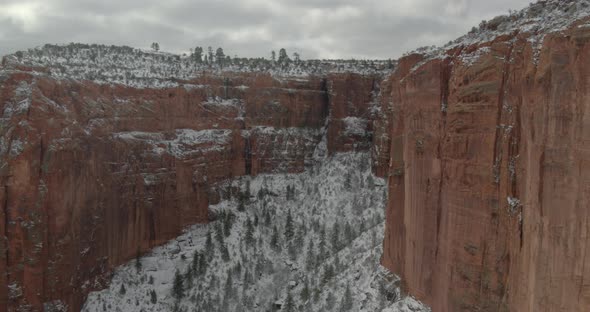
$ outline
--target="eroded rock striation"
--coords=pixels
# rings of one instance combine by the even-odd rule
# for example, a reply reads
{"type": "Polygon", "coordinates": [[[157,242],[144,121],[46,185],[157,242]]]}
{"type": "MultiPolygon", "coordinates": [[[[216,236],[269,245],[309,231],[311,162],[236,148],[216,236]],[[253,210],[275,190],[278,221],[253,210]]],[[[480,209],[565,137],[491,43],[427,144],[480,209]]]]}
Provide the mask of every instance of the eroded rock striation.
{"type": "Polygon", "coordinates": [[[483,23],[480,28],[440,49],[423,49],[399,59],[393,72],[365,68],[352,74],[350,64],[327,63],[324,68],[293,67],[287,70],[247,70],[245,66],[216,71],[193,66],[179,57],[124,49],[124,55],[112,56],[116,48],[100,46],[51,47],[8,56],[0,72],[0,103],[2,107],[0,188],[0,308],[8,310],[78,310],[88,292],[105,286],[112,268],[178,235],[186,225],[208,221],[208,205],[232,194],[222,185],[236,176],[273,172],[299,172],[321,154],[355,150],[372,150],[374,172],[389,179],[389,191],[383,265],[402,277],[405,291],[431,306],[434,311],[590,311],[590,116],[590,1],[540,0],[524,10],[483,23]]]}
{"type": "Polygon", "coordinates": [[[143,87],[58,77],[47,73],[53,68],[31,67],[9,60],[1,72],[0,99],[2,106],[2,137],[0,143],[1,171],[0,252],[0,307],[9,311],[50,309],[78,311],[88,292],[105,286],[112,268],[151,248],[179,235],[185,226],[208,220],[208,205],[230,195],[221,185],[239,175],[279,172],[301,172],[317,154],[369,149],[374,114],[369,111],[377,95],[381,74],[330,73],[304,78],[283,78],[260,72],[244,73],[207,73],[163,87],[143,87]]]}
{"type": "Polygon", "coordinates": [[[401,274],[407,291],[432,307],[434,311],[590,311],[590,144],[590,29],[587,18],[578,19],[576,14],[587,13],[588,4],[583,1],[544,1],[507,19],[520,21],[542,16],[541,21],[549,23],[552,15],[559,24],[557,31],[530,20],[533,30],[509,29],[489,40],[465,42],[431,54],[412,54],[401,59],[395,73],[390,79],[393,101],[391,148],[389,174],[389,200],[383,262],[390,270],[401,274]],[[576,18],[567,21],[567,11],[576,18]]]}

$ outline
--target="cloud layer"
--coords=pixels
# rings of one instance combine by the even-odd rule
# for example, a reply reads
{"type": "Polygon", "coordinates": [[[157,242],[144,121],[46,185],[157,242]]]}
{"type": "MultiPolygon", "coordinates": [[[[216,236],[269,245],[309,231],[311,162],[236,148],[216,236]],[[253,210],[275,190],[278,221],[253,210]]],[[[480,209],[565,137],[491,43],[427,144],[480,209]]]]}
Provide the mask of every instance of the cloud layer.
{"type": "Polygon", "coordinates": [[[298,52],[305,58],[396,58],[405,52],[424,45],[440,45],[463,34],[482,20],[526,6],[531,0],[366,0],[362,1],[342,0],[164,0],[0,0],[0,55],[49,43],[64,43],[75,42],[123,45],[146,48],[155,40],[163,50],[179,53],[186,52],[193,46],[222,46],[227,54],[251,57],[270,57],[270,51],[284,47],[290,52],[298,52]]]}

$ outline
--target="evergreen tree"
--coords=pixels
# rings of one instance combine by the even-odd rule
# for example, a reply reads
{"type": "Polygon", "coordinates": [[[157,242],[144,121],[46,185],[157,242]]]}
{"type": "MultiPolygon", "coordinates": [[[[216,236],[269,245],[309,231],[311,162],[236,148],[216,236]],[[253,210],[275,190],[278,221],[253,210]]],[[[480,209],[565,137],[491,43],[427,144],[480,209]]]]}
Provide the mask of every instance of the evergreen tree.
{"type": "Polygon", "coordinates": [[[126,294],[126,289],[124,284],[122,283],[120,287],[119,293],[122,297],[123,296],[126,294]]]}
{"type": "Polygon", "coordinates": [[[340,226],[338,221],[337,220],[334,224],[332,231],[331,240],[332,247],[335,252],[339,251],[342,248],[340,238],[340,226]]]}
{"type": "Polygon", "coordinates": [[[326,246],[325,227],[326,226],[322,225],[319,235],[318,257],[320,261],[319,262],[326,258],[327,249],[326,246]]]}
{"type": "Polygon", "coordinates": [[[349,244],[354,240],[356,234],[350,223],[347,221],[345,225],[345,229],[344,231],[345,233],[346,243],[349,244]]]}
{"type": "Polygon", "coordinates": [[[148,281],[149,284],[152,285],[154,284],[154,280],[153,276],[150,275],[148,281]]]}
{"type": "Polygon", "coordinates": [[[290,60],[285,49],[283,48],[281,48],[279,52],[278,63],[282,65],[287,64],[291,61],[290,60]]]}
{"type": "Polygon", "coordinates": [[[271,238],[270,245],[272,249],[276,251],[280,251],[281,249],[281,247],[279,241],[280,240],[279,233],[275,225],[273,228],[273,232],[271,238]]]}
{"type": "Polygon", "coordinates": [[[307,233],[307,229],[305,225],[306,224],[301,224],[298,231],[296,236],[295,237],[295,245],[300,249],[303,245],[304,247],[304,239],[307,233]]]}
{"type": "Polygon", "coordinates": [[[364,233],[366,231],[366,227],[365,223],[364,218],[361,217],[360,223],[360,227],[359,230],[360,234],[364,233]]]}
{"type": "Polygon", "coordinates": [[[160,48],[158,43],[157,42],[153,42],[151,45],[152,50],[156,52],[158,52],[160,48]]]}
{"type": "Polygon", "coordinates": [[[209,64],[212,64],[214,60],[214,54],[213,49],[210,45],[208,48],[208,60],[209,64]]]}
{"type": "Polygon", "coordinates": [[[328,291],[328,295],[326,298],[326,306],[327,310],[332,310],[336,302],[336,298],[335,297],[331,291],[328,291]]]}
{"type": "Polygon", "coordinates": [[[306,302],[310,299],[311,293],[309,286],[309,281],[308,283],[307,277],[304,282],[304,284],[300,294],[301,301],[305,303],[306,302]]]}
{"type": "Polygon", "coordinates": [[[313,238],[310,237],[308,245],[308,248],[306,262],[306,267],[307,271],[311,271],[311,270],[315,269],[315,262],[314,243],[313,238]]]}
{"type": "Polygon", "coordinates": [[[208,259],[211,259],[213,255],[214,251],[213,241],[212,238],[211,232],[212,231],[208,230],[206,238],[205,247],[205,254],[207,255],[208,259]]]}
{"type": "Polygon", "coordinates": [[[135,264],[136,271],[139,273],[140,272],[142,268],[141,257],[140,249],[138,248],[136,253],[135,264]]]}
{"type": "Polygon", "coordinates": [[[150,292],[150,300],[152,304],[156,304],[157,302],[157,295],[155,291],[155,290],[152,289],[150,292]]]}
{"type": "Polygon", "coordinates": [[[273,49],[273,51],[271,51],[271,60],[273,63],[276,62],[276,53],[273,49]]]}
{"type": "Polygon", "coordinates": [[[228,270],[226,280],[224,287],[225,298],[226,297],[230,298],[233,297],[233,289],[232,285],[233,283],[232,278],[232,274],[230,270],[228,270]]]}
{"type": "Polygon", "coordinates": [[[221,222],[216,222],[215,227],[215,232],[216,240],[217,240],[219,244],[223,244],[224,240],[224,235],[223,226],[221,222]]]}
{"type": "Polygon", "coordinates": [[[264,218],[264,224],[266,227],[270,227],[271,223],[271,217],[270,212],[266,209],[265,208],[264,216],[265,220],[264,218]]]}
{"type": "Polygon", "coordinates": [[[225,55],[223,50],[220,46],[216,51],[216,58],[217,64],[221,67],[223,67],[225,59],[225,55]]]}
{"type": "Polygon", "coordinates": [[[199,263],[197,273],[200,276],[204,276],[207,271],[208,265],[208,259],[203,255],[202,255],[199,260],[199,263]]]}
{"type": "Polygon", "coordinates": [[[352,310],[354,304],[351,291],[350,289],[350,285],[348,284],[347,284],[345,292],[343,296],[342,301],[340,307],[340,311],[345,312],[343,311],[348,311],[352,310]]]}
{"type": "Polygon", "coordinates": [[[245,211],[245,203],[246,199],[244,195],[240,193],[240,195],[238,197],[238,211],[242,212],[245,211]]]}
{"type": "Polygon", "coordinates": [[[202,63],[204,61],[202,60],[203,54],[203,48],[199,46],[197,46],[194,51],[193,57],[196,62],[198,63],[202,63]]]}
{"type": "Polygon", "coordinates": [[[182,276],[180,274],[178,270],[176,270],[173,282],[172,296],[179,300],[183,297],[184,297],[184,289],[182,276]]]}
{"type": "Polygon", "coordinates": [[[334,276],[334,268],[331,266],[333,265],[327,264],[324,269],[324,273],[322,277],[322,284],[327,284],[334,276]]]}
{"type": "Polygon", "coordinates": [[[184,285],[187,290],[192,288],[193,286],[193,275],[192,266],[188,266],[184,275],[184,279],[183,277],[184,283],[186,285],[184,285]]]}
{"type": "Polygon", "coordinates": [[[223,261],[228,262],[230,259],[230,255],[226,244],[225,243],[221,243],[223,244],[220,244],[220,250],[222,258],[223,261]]]}
{"type": "Polygon", "coordinates": [[[288,209],[288,211],[286,219],[284,235],[287,242],[290,242],[292,239],[294,235],[294,228],[292,215],[290,209],[288,209]]]}
{"type": "Polygon", "coordinates": [[[235,217],[234,213],[230,211],[229,213],[225,214],[224,225],[224,234],[227,238],[231,233],[231,229],[233,225],[235,218],[235,217]]]}
{"type": "Polygon", "coordinates": [[[191,273],[196,274],[198,273],[199,269],[199,265],[201,256],[198,250],[195,250],[193,254],[193,259],[191,265],[191,273]]]}
{"type": "Polygon", "coordinates": [[[289,312],[294,312],[295,310],[295,303],[290,290],[287,290],[287,296],[285,300],[284,306],[282,307],[282,311],[289,312]]]}
{"type": "Polygon", "coordinates": [[[247,245],[249,246],[253,246],[255,242],[254,235],[254,228],[251,221],[249,217],[248,217],[246,221],[246,230],[244,239],[247,245]]]}

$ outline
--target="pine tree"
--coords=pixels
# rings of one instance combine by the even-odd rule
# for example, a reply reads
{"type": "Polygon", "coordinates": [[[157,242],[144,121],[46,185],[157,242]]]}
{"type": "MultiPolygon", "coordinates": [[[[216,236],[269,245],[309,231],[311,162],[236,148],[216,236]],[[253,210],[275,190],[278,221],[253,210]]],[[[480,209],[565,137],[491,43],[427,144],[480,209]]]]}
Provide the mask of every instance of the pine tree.
{"type": "Polygon", "coordinates": [[[346,240],[346,244],[350,244],[354,239],[356,234],[350,223],[347,221],[345,225],[345,228],[344,232],[346,240]]]}
{"type": "Polygon", "coordinates": [[[234,213],[230,211],[230,212],[225,215],[224,222],[224,233],[225,237],[228,237],[231,233],[231,228],[232,228],[235,217],[234,213]]]}
{"type": "Polygon", "coordinates": [[[255,242],[254,235],[254,228],[251,221],[249,217],[248,217],[246,221],[246,230],[244,239],[247,245],[249,246],[253,246],[255,242]]]}
{"type": "Polygon", "coordinates": [[[327,249],[326,246],[325,227],[326,226],[322,225],[319,235],[319,244],[318,249],[319,247],[318,254],[319,262],[326,258],[327,254],[326,256],[327,249]]]}
{"type": "Polygon", "coordinates": [[[230,259],[230,255],[226,244],[225,243],[221,243],[223,244],[220,244],[220,250],[222,258],[223,261],[228,262],[230,259]]]}
{"type": "Polygon", "coordinates": [[[160,48],[158,43],[157,42],[153,42],[151,45],[152,50],[156,52],[158,52],[160,48]]]}
{"type": "Polygon", "coordinates": [[[221,222],[217,222],[215,225],[215,232],[216,240],[219,242],[217,243],[223,244],[224,240],[224,235],[223,226],[221,222]]]}
{"type": "Polygon", "coordinates": [[[200,276],[204,276],[207,271],[208,265],[208,260],[204,255],[200,257],[199,262],[197,274],[200,276]]]}
{"type": "Polygon", "coordinates": [[[183,296],[184,298],[184,289],[182,276],[180,274],[178,270],[176,270],[174,278],[173,283],[172,295],[178,300],[180,300],[183,296]]]}
{"type": "Polygon", "coordinates": [[[288,209],[288,212],[285,225],[285,229],[284,233],[285,239],[288,243],[289,242],[292,240],[294,233],[294,229],[293,220],[290,209],[288,209]]]}
{"type": "Polygon", "coordinates": [[[194,51],[193,57],[194,59],[197,63],[201,63],[203,62],[202,58],[203,54],[203,48],[199,46],[197,46],[194,51]]]}
{"type": "Polygon", "coordinates": [[[348,311],[352,310],[354,304],[351,291],[350,289],[350,285],[348,284],[347,284],[345,292],[343,296],[342,301],[340,307],[340,311],[345,312],[343,311],[348,311]]]}
{"type": "Polygon", "coordinates": [[[309,281],[308,283],[307,277],[304,282],[304,284],[300,294],[301,301],[305,303],[307,301],[310,299],[311,294],[309,286],[309,281]]]}
{"type": "Polygon", "coordinates": [[[366,230],[366,228],[364,218],[361,217],[360,226],[359,230],[360,234],[364,233],[366,230]]]}
{"type": "Polygon", "coordinates": [[[284,48],[281,48],[279,52],[278,63],[282,65],[286,64],[290,62],[290,60],[286,51],[284,48]]]}
{"type": "Polygon", "coordinates": [[[150,292],[150,300],[152,304],[156,304],[157,302],[157,295],[155,291],[155,290],[152,289],[150,292]]]}
{"type": "Polygon", "coordinates": [[[306,262],[306,267],[307,271],[312,271],[315,267],[315,262],[314,243],[313,238],[310,237],[308,245],[308,248],[306,262]]]}
{"type": "Polygon", "coordinates": [[[277,251],[277,252],[281,250],[281,247],[279,243],[280,237],[279,238],[279,233],[275,225],[273,228],[273,232],[271,238],[270,245],[273,250],[277,251]]]}
{"type": "Polygon", "coordinates": [[[209,64],[212,64],[214,60],[214,54],[213,49],[210,45],[208,48],[208,60],[209,64]]]}
{"type": "Polygon", "coordinates": [[[198,274],[199,269],[199,265],[201,256],[198,250],[195,250],[193,254],[193,259],[191,265],[191,273],[195,274],[194,275],[198,274]]]}
{"type": "Polygon", "coordinates": [[[225,59],[225,55],[223,50],[220,46],[216,51],[216,60],[219,66],[222,67],[223,67],[225,59]]]}
{"type": "Polygon", "coordinates": [[[206,238],[205,247],[205,254],[207,255],[208,259],[211,259],[213,255],[214,251],[214,249],[211,231],[209,230],[208,230],[206,238]]]}
{"type": "Polygon", "coordinates": [[[328,291],[328,296],[326,298],[326,307],[331,310],[334,306],[336,302],[336,299],[332,292],[333,291],[328,291]]]}
{"type": "Polygon", "coordinates": [[[153,276],[150,275],[148,281],[149,284],[152,285],[154,284],[154,280],[153,276]]]}
{"type": "Polygon", "coordinates": [[[136,271],[139,273],[140,272],[142,268],[141,257],[140,249],[138,248],[136,253],[135,264],[136,271]]]}
{"type": "Polygon", "coordinates": [[[324,269],[324,273],[322,277],[322,284],[327,284],[334,276],[334,271],[333,267],[329,264],[327,265],[326,265],[324,269]]]}
{"type": "Polygon", "coordinates": [[[271,217],[270,212],[266,209],[265,208],[264,219],[265,217],[264,221],[264,225],[267,227],[270,227],[271,223],[271,217]]]}
{"type": "Polygon", "coordinates": [[[224,287],[225,297],[231,298],[233,295],[233,290],[232,283],[233,285],[232,276],[231,270],[228,270],[226,280],[224,287]]]}
{"type": "Polygon", "coordinates": [[[338,221],[337,220],[334,224],[332,231],[331,240],[332,247],[335,252],[339,251],[342,247],[340,241],[340,226],[338,221]]]}
{"type": "Polygon", "coordinates": [[[295,310],[295,303],[290,290],[287,290],[287,296],[285,300],[284,306],[282,307],[282,311],[289,312],[294,312],[295,310]]]}
{"type": "Polygon", "coordinates": [[[184,275],[184,285],[187,290],[192,288],[193,286],[193,275],[192,266],[188,266],[184,275]]]}
{"type": "Polygon", "coordinates": [[[124,284],[122,283],[120,287],[119,293],[122,297],[123,296],[126,294],[126,289],[124,284]]]}

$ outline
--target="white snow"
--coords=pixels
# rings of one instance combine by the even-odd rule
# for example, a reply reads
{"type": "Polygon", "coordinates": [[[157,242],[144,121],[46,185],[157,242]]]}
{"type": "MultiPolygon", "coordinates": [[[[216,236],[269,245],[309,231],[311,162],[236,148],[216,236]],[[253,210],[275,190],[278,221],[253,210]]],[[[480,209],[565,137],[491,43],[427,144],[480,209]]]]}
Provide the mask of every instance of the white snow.
{"type": "Polygon", "coordinates": [[[349,116],[341,120],[343,121],[345,126],[344,133],[346,135],[350,135],[363,136],[367,135],[368,131],[368,120],[364,118],[354,117],[349,116]]]}
{"type": "Polygon", "coordinates": [[[350,287],[353,306],[347,311],[430,311],[410,297],[401,298],[397,284],[399,280],[379,265],[384,229],[385,181],[372,175],[368,153],[347,153],[319,159],[302,174],[267,174],[254,177],[245,177],[225,184],[220,190],[242,190],[230,199],[210,207],[211,213],[221,219],[208,224],[192,226],[181,236],[143,256],[139,270],[132,261],[116,270],[109,288],[90,294],[83,308],[83,312],[118,311],[219,311],[267,311],[274,303],[286,305],[288,292],[294,300],[294,311],[330,311],[339,309],[343,302],[346,286],[350,287]],[[188,273],[196,250],[211,257],[205,273],[188,273]],[[171,295],[176,270],[184,276],[185,296],[178,301],[171,295]],[[290,240],[286,238],[286,221],[290,210],[295,235],[290,240]],[[224,217],[230,212],[235,215],[231,230],[224,235],[224,217]],[[325,256],[319,257],[320,235],[325,232],[325,256]],[[212,235],[213,249],[208,254],[205,247],[208,231],[212,235]],[[271,246],[274,229],[277,228],[279,251],[271,246]],[[303,301],[301,295],[306,283],[310,290],[310,297],[303,301]],[[252,227],[252,242],[247,239],[248,219],[252,227]],[[229,259],[223,260],[221,248],[227,246],[229,259]],[[332,237],[336,223],[340,229],[337,241],[332,237]],[[238,198],[244,198],[244,210],[240,211],[238,198]],[[156,303],[151,302],[151,291],[156,293],[156,303]],[[222,242],[217,239],[217,229],[221,229],[222,242]],[[193,276],[192,285],[187,287],[188,276],[193,276]],[[330,268],[335,272],[333,276],[326,275],[330,268]],[[225,287],[229,275],[231,279],[230,287],[225,287]],[[120,293],[121,285],[125,285],[125,294],[120,293]],[[311,242],[314,246],[310,253],[311,242]]]}
{"type": "Polygon", "coordinates": [[[173,155],[178,158],[183,158],[198,153],[202,153],[214,150],[222,150],[226,148],[230,138],[231,130],[213,129],[202,130],[182,129],[177,129],[171,136],[161,132],[147,132],[135,131],[114,133],[113,137],[123,140],[134,141],[140,141],[150,145],[153,153],[159,155],[166,153],[173,155]]]}
{"type": "Polygon", "coordinates": [[[221,75],[228,72],[256,72],[267,73],[278,79],[289,77],[294,78],[303,78],[313,75],[324,75],[330,73],[345,73],[349,72],[365,74],[390,72],[395,62],[380,60],[309,60],[293,61],[283,64],[259,58],[253,59],[240,58],[232,60],[231,64],[224,65],[199,63],[189,56],[160,52],[149,51],[123,46],[108,46],[104,45],[72,43],[67,45],[46,45],[20,52],[4,57],[8,68],[15,65],[23,65],[35,68],[48,68],[51,76],[60,79],[88,80],[102,84],[120,84],[138,88],[163,88],[176,87],[182,85],[189,89],[200,86],[184,84],[192,79],[206,74],[221,75]]]}
{"type": "MultiPolygon", "coordinates": [[[[507,15],[498,16],[488,21],[483,21],[478,27],[474,27],[469,33],[441,47],[430,46],[417,49],[406,54],[423,54],[426,58],[414,66],[413,71],[432,59],[443,59],[447,57],[446,52],[457,47],[466,47],[482,43],[489,42],[502,35],[521,33],[528,36],[527,40],[531,43],[537,62],[540,49],[544,39],[547,34],[563,31],[579,20],[590,16],[590,0],[545,0],[532,3],[527,7],[519,11],[512,11],[507,15]]],[[[460,56],[462,61],[469,65],[474,63],[481,55],[485,54],[487,47],[478,47],[474,52],[460,56]]]]}

